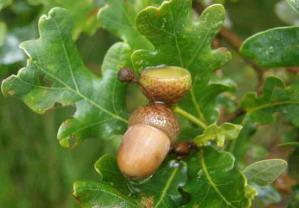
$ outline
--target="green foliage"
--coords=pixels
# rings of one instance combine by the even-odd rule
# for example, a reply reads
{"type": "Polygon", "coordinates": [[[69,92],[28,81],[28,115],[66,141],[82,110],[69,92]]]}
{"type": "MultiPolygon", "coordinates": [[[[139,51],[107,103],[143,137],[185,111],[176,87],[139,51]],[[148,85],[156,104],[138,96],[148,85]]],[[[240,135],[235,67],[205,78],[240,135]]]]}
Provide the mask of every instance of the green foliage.
{"type": "Polygon", "coordinates": [[[98,78],[85,67],[71,38],[71,34],[72,22],[65,9],[56,8],[51,10],[48,16],[44,16],[39,20],[40,32],[40,39],[26,42],[21,46],[30,57],[27,66],[19,71],[18,75],[14,75],[2,82],[2,91],[5,96],[12,95],[19,97],[34,111],[38,113],[43,113],[58,103],[62,105],[76,105],[77,110],[74,117],[64,122],[61,126],[58,133],[58,138],[64,147],[72,147],[76,145],[85,137],[98,136],[100,131],[103,138],[108,137],[115,133],[121,133],[126,125],[124,100],[126,89],[124,85],[117,81],[116,71],[128,62],[126,54],[128,50],[125,44],[119,43],[115,44],[109,51],[106,56],[103,66],[103,78],[98,78]],[[54,52],[49,55],[49,50],[54,52]],[[117,61],[113,60],[117,57],[117,61]],[[105,93],[109,91],[113,93],[105,93]]]}
{"type": "Polygon", "coordinates": [[[298,114],[299,107],[298,86],[298,79],[290,86],[286,86],[279,78],[275,77],[268,77],[264,84],[264,88],[262,93],[259,97],[254,93],[250,93],[246,95],[241,101],[241,105],[246,111],[248,116],[252,121],[257,122],[264,124],[269,123],[273,121],[273,113],[280,112],[297,127],[299,125],[298,114]]]}
{"type": "MultiPolygon", "coordinates": [[[[134,95],[134,90],[117,80],[118,70],[123,67],[132,67],[138,77],[143,68],[164,65],[179,66],[188,69],[192,75],[192,88],[173,109],[179,116],[182,132],[178,139],[188,140],[198,145],[186,156],[170,154],[155,173],[143,181],[132,180],[124,176],[119,169],[114,156],[104,155],[95,164],[96,171],[99,175],[97,181],[79,181],[74,183],[73,194],[83,208],[106,207],[201,207],[206,208],[215,207],[250,208],[256,194],[263,204],[280,201],[279,194],[270,185],[287,167],[286,161],[279,159],[254,162],[241,172],[239,168],[249,162],[251,158],[244,160],[248,149],[254,150],[252,136],[259,128],[258,124],[271,124],[276,113],[283,114],[287,121],[287,125],[299,126],[299,79],[276,73],[278,77],[270,76],[264,81],[262,93],[250,92],[243,97],[240,102],[235,93],[237,85],[223,74],[221,69],[232,58],[232,54],[225,48],[216,48],[219,33],[226,17],[224,6],[218,3],[207,7],[199,15],[195,14],[193,0],[129,0],[125,1],[113,0],[98,1],[46,0],[27,0],[37,14],[47,12],[38,22],[39,38],[22,43],[21,47],[29,58],[26,66],[3,81],[1,88],[3,95],[17,97],[36,113],[44,114],[50,110],[62,107],[71,106],[75,108],[74,114],[60,125],[57,136],[61,145],[68,148],[73,148],[87,138],[97,138],[101,145],[107,143],[111,145],[110,150],[114,153],[127,126],[130,104],[136,100],[135,107],[139,103],[134,95]],[[82,31],[92,35],[97,29],[99,25],[121,40],[109,48],[102,62],[100,75],[89,70],[87,66],[97,72],[98,66],[93,66],[85,60],[85,66],[78,48],[82,31]],[[288,81],[283,82],[281,77],[288,81]]],[[[247,64],[254,60],[260,66],[269,67],[299,66],[298,39],[298,27],[291,26],[271,29],[249,37],[240,48],[241,55],[251,60],[242,61],[242,70],[238,71],[243,80],[236,80],[242,84],[246,83],[248,69],[247,64]]],[[[6,40],[16,36],[19,26],[11,27],[6,20],[0,23],[0,63],[7,65],[24,60],[23,53],[18,57],[10,49],[15,53],[16,44],[26,36],[18,37],[13,46],[6,40]],[[8,55],[19,58],[8,62],[3,61],[8,55]]],[[[26,22],[24,33],[30,38],[35,36],[34,24],[36,20],[34,16],[26,22]]],[[[298,150],[294,150],[289,160],[290,164],[296,164],[298,150]]],[[[289,167],[289,175],[296,175],[297,168],[293,165],[289,167]]],[[[289,0],[289,4],[298,11],[298,1],[289,0]]],[[[265,13],[265,9],[256,7],[257,12],[265,13]]],[[[11,2],[0,4],[0,9],[11,2]]],[[[275,3],[269,3],[266,7],[272,7],[275,3]]],[[[239,67],[228,65],[229,69],[239,67]]],[[[292,141],[295,148],[298,142],[292,141]]],[[[82,56],[89,57],[88,52],[82,56]]]]}
{"type": "Polygon", "coordinates": [[[135,23],[135,19],[138,12],[145,7],[148,1],[142,1],[144,0],[138,1],[139,0],[128,1],[106,0],[106,6],[98,12],[98,18],[101,26],[117,36],[130,45],[134,49],[142,48],[146,47],[150,47],[150,45],[146,39],[138,32],[135,23]]]}
{"type": "Polygon", "coordinates": [[[195,138],[194,141],[198,146],[205,146],[209,144],[209,142],[215,140],[217,144],[217,146],[222,147],[224,146],[225,140],[225,139],[232,140],[237,138],[242,128],[242,126],[229,123],[225,123],[218,126],[215,124],[213,124],[207,127],[202,134],[195,138]]]}
{"type": "Polygon", "coordinates": [[[193,196],[187,207],[228,207],[243,208],[250,207],[251,201],[255,194],[254,190],[246,184],[246,179],[244,175],[238,171],[235,165],[235,160],[232,154],[222,151],[218,151],[208,146],[207,148],[203,149],[188,161],[188,167],[192,170],[188,172],[190,178],[184,190],[188,192],[193,196]]]}
{"type": "Polygon", "coordinates": [[[219,83],[217,85],[209,84],[213,71],[224,65],[231,58],[231,54],[223,48],[215,50],[211,50],[211,42],[223,24],[225,15],[224,9],[222,5],[214,5],[209,7],[203,12],[199,18],[199,22],[194,22],[192,19],[191,0],[183,1],[173,0],[164,2],[159,8],[150,7],[145,9],[139,13],[136,19],[136,24],[139,31],[154,45],[155,49],[151,50],[138,50],[133,53],[132,58],[135,69],[139,71],[146,67],[166,64],[169,65],[180,66],[187,69],[191,72],[193,81],[193,86],[190,93],[188,93],[187,98],[182,103],[182,108],[188,112],[198,116],[204,120],[210,121],[215,119],[215,108],[211,107],[208,112],[199,110],[209,102],[209,98],[215,98],[217,94],[227,90],[227,85],[219,83]]]}
{"type": "Polygon", "coordinates": [[[247,39],[243,44],[240,50],[243,55],[247,57],[256,61],[260,65],[266,67],[272,67],[295,66],[299,66],[299,54],[298,50],[299,34],[299,28],[295,26],[290,27],[283,27],[271,29],[257,34],[247,39]]]}
{"type": "Polygon", "coordinates": [[[69,12],[73,19],[74,25],[72,29],[72,35],[73,39],[77,39],[81,32],[85,32],[89,34],[93,34],[96,30],[98,26],[97,23],[96,15],[99,8],[96,2],[97,1],[83,0],[78,1],[68,0],[28,0],[31,4],[36,5],[42,5],[43,7],[43,13],[47,13],[48,11],[54,7],[62,7],[69,10],[69,12]]]}
{"type": "Polygon", "coordinates": [[[249,183],[254,183],[263,186],[271,184],[271,183],[285,171],[287,167],[287,165],[286,161],[279,159],[268,159],[270,160],[265,160],[256,162],[246,167],[243,171],[244,174],[247,178],[249,183]]]}
{"type": "Polygon", "coordinates": [[[74,195],[80,202],[84,208],[94,207],[94,206],[140,207],[151,205],[155,207],[174,207],[179,204],[181,200],[181,196],[178,189],[185,184],[187,178],[186,167],[183,162],[178,162],[173,160],[165,162],[163,166],[150,178],[143,182],[136,182],[126,179],[119,170],[114,157],[108,155],[104,155],[98,160],[95,166],[96,170],[101,176],[101,181],[97,183],[95,182],[76,182],[74,185],[74,195]],[[163,183],[160,179],[163,178],[163,183]]]}

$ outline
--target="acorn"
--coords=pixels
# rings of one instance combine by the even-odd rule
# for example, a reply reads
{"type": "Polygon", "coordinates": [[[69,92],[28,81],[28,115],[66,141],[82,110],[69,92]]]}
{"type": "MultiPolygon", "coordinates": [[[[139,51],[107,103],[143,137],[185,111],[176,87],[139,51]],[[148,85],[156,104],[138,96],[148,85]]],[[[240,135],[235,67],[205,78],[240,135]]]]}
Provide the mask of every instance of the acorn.
{"type": "Polygon", "coordinates": [[[164,67],[145,68],[141,73],[140,77],[139,82],[145,95],[152,101],[155,102],[159,101],[164,103],[167,105],[171,105],[175,103],[191,88],[192,82],[191,75],[189,71],[185,69],[180,67],[170,66],[162,66],[164,67]]]}
{"type": "Polygon", "coordinates": [[[129,127],[123,137],[122,143],[118,152],[117,159],[118,165],[122,173],[132,179],[143,179],[153,174],[163,161],[170,150],[171,145],[173,144],[180,131],[180,129],[178,121],[171,109],[162,104],[155,103],[150,105],[138,108],[131,116],[129,119],[129,127]]]}

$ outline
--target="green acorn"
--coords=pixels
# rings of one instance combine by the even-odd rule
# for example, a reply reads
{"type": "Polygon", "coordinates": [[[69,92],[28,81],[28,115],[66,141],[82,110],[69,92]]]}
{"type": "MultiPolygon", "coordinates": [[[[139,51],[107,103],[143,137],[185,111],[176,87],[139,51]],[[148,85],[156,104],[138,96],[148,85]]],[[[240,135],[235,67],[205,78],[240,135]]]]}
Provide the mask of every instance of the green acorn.
{"type": "Polygon", "coordinates": [[[185,69],[180,67],[170,66],[163,67],[148,68],[142,71],[139,82],[143,89],[144,94],[153,102],[162,102],[168,105],[171,105],[175,103],[191,88],[192,82],[191,75],[189,71],[185,69]]]}

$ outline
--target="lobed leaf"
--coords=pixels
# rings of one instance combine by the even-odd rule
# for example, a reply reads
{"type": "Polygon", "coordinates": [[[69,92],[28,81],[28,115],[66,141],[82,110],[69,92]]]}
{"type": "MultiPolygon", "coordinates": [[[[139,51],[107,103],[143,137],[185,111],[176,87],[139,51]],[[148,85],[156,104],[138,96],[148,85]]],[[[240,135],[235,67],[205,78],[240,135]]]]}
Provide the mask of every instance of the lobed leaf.
{"type": "Polygon", "coordinates": [[[210,120],[211,114],[214,116],[215,106],[206,112],[202,112],[202,108],[207,105],[204,95],[208,96],[223,92],[227,86],[210,84],[209,82],[214,71],[222,66],[231,58],[231,54],[226,50],[222,48],[212,51],[211,44],[215,36],[222,26],[225,18],[225,12],[223,6],[218,4],[208,7],[201,15],[198,22],[192,19],[192,0],[183,1],[177,0],[170,1],[164,1],[159,8],[153,7],[146,8],[139,13],[136,19],[137,29],[154,45],[155,49],[148,49],[136,50],[132,55],[132,60],[135,68],[139,71],[149,66],[167,65],[180,66],[187,69],[192,73],[193,85],[191,92],[186,97],[185,102],[180,103],[184,110],[192,114],[200,117],[204,120],[210,120]]]}
{"type": "Polygon", "coordinates": [[[73,188],[74,189],[73,194],[75,198],[79,201],[80,205],[84,208],[105,207],[131,208],[138,207],[138,202],[131,197],[128,196],[123,194],[109,184],[94,182],[75,182],[73,188]]]}
{"type": "Polygon", "coordinates": [[[145,207],[150,206],[158,208],[159,207],[176,207],[180,202],[182,197],[179,191],[179,188],[185,185],[187,178],[187,172],[186,165],[182,162],[178,162],[173,160],[165,162],[153,176],[143,182],[131,181],[123,176],[119,170],[114,157],[107,155],[103,156],[96,162],[95,167],[97,171],[101,176],[101,180],[99,183],[91,182],[76,182],[74,186],[74,196],[78,198],[83,207],[104,206],[112,206],[121,207],[125,206],[132,207],[145,207]],[[108,200],[109,195],[112,192],[113,197],[108,200]],[[130,202],[125,196],[130,196],[130,202]],[[113,199],[118,197],[118,200],[113,199]],[[161,181],[162,177],[164,181],[161,181]]]}
{"type": "Polygon", "coordinates": [[[96,16],[98,9],[99,11],[99,7],[96,2],[97,1],[85,0],[76,1],[70,0],[28,0],[28,2],[34,5],[43,5],[42,11],[45,13],[49,12],[52,8],[56,7],[60,7],[64,8],[68,10],[74,21],[74,26],[72,29],[72,35],[73,39],[77,39],[79,36],[81,32],[85,32],[89,34],[92,34],[97,30],[98,26],[96,16]]]}
{"type": "Polygon", "coordinates": [[[247,113],[247,115],[252,121],[264,124],[269,123],[273,121],[273,113],[280,112],[297,127],[299,124],[299,97],[298,93],[299,87],[298,77],[293,84],[289,86],[285,86],[283,82],[277,77],[272,76],[267,78],[265,82],[264,87],[262,94],[258,96],[254,93],[247,93],[241,101],[241,107],[245,109],[247,113]]]}
{"type": "Polygon", "coordinates": [[[278,67],[295,66],[299,66],[299,31],[299,27],[292,26],[290,27],[283,27],[270,29],[266,31],[261,32],[254,35],[244,41],[240,49],[241,54],[253,60],[258,64],[265,67],[278,67]]]}
{"type": "Polygon", "coordinates": [[[140,48],[150,48],[151,44],[147,40],[147,39],[140,34],[137,30],[135,22],[135,19],[138,12],[145,7],[150,3],[155,3],[151,1],[137,0],[126,1],[120,0],[122,1],[116,0],[105,0],[106,5],[101,9],[99,10],[98,15],[98,20],[101,26],[120,38],[131,46],[131,48],[137,49],[140,48]]]}
{"type": "Polygon", "coordinates": [[[197,146],[204,146],[208,145],[211,141],[216,141],[217,146],[222,147],[224,146],[225,140],[226,139],[232,140],[237,138],[243,126],[230,123],[224,123],[219,126],[215,124],[213,124],[207,127],[201,135],[197,136],[194,140],[197,146]]]}
{"type": "Polygon", "coordinates": [[[211,147],[207,147],[200,150],[199,154],[197,154],[189,159],[188,166],[189,170],[189,180],[184,189],[191,195],[191,201],[184,207],[220,207],[243,208],[250,207],[251,201],[255,194],[255,192],[251,187],[247,185],[246,179],[243,174],[238,171],[235,166],[235,160],[232,154],[222,151],[218,151],[211,147]]]}
{"type": "Polygon", "coordinates": [[[13,75],[2,82],[2,91],[5,96],[13,95],[21,99],[34,111],[38,113],[43,113],[52,108],[57,104],[66,105],[76,105],[76,111],[73,117],[65,121],[60,127],[58,134],[58,138],[63,147],[73,147],[86,137],[98,137],[105,138],[115,134],[122,133],[125,128],[127,123],[125,105],[125,98],[126,86],[117,80],[117,72],[119,68],[128,65],[129,61],[128,57],[130,49],[125,43],[117,43],[110,48],[105,58],[102,71],[103,75],[101,78],[97,77],[86,68],[82,61],[75,45],[71,38],[72,20],[66,9],[58,8],[54,8],[49,12],[48,16],[41,16],[39,23],[39,27],[40,39],[24,42],[21,46],[29,57],[27,66],[19,71],[17,75],[13,75]]]}
{"type": "Polygon", "coordinates": [[[180,192],[179,193],[179,188],[183,187],[187,180],[187,168],[185,163],[173,160],[169,161],[161,167],[159,169],[147,183],[142,184],[137,187],[141,189],[141,195],[144,196],[145,201],[150,202],[153,206],[155,208],[174,207],[178,207],[182,200],[182,196],[180,192]]]}
{"type": "Polygon", "coordinates": [[[256,162],[246,167],[243,171],[244,175],[246,176],[249,183],[255,183],[263,186],[271,184],[277,178],[286,170],[287,166],[287,162],[281,159],[271,159],[267,160],[264,160],[256,162]]]}

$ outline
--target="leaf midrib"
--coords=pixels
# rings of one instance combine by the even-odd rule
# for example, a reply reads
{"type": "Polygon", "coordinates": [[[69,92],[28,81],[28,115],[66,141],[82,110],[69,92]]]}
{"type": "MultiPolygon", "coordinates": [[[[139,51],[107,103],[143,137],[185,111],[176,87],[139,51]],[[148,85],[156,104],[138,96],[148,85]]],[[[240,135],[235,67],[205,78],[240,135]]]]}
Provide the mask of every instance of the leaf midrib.
{"type": "Polygon", "coordinates": [[[269,108],[281,105],[296,104],[298,104],[299,106],[299,101],[294,101],[290,100],[292,101],[279,101],[277,102],[264,104],[254,108],[248,109],[247,112],[249,114],[251,114],[257,111],[262,110],[266,108],[269,108]]]}
{"type": "Polygon", "coordinates": [[[86,190],[99,192],[102,192],[114,197],[118,198],[119,199],[124,200],[129,204],[135,207],[137,207],[137,204],[134,203],[124,196],[121,195],[123,194],[119,194],[119,195],[114,193],[110,191],[105,190],[101,184],[101,187],[96,188],[86,187],[81,189],[86,190]]]}
{"type": "Polygon", "coordinates": [[[169,189],[169,187],[170,187],[173,180],[179,169],[180,168],[175,168],[173,172],[172,172],[170,176],[166,182],[166,183],[159,198],[157,203],[155,204],[154,208],[157,208],[163,201],[163,200],[169,189]]]}
{"type": "Polygon", "coordinates": [[[202,168],[205,175],[210,185],[220,197],[228,206],[234,208],[238,208],[236,207],[229,202],[217,187],[209,173],[209,172],[204,160],[204,150],[201,150],[200,153],[200,159],[202,168]]]}
{"type": "MultiPolygon", "coordinates": [[[[37,59],[37,65],[40,69],[42,71],[53,79],[55,80],[61,84],[69,90],[80,97],[88,102],[95,107],[114,118],[119,120],[125,123],[127,123],[127,120],[120,116],[115,114],[112,112],[108,110],[83,94],[80,91],[76,81],[73,73],[73,69],[71,65],[70,64],[68,53],[65,47],[64,39],[63,39],[60,28],[57,24],[56,20],[53,17],[48,21],[53,20],[54,23],[57,30],[59,34],[60,40],[62,43],[61,45],[63,46],[64,54],[65,58],[67,59],[68,65],[69,70],[72,77],[72,81],[75,87],[75,89],[63,82],[63,80],[62,80],[45,70],[41,66],[44,64],[38,64],[39,63],[43,63],[39,60],[38,56],[39,58],[38,54],[36,57],[37,59]]],[[[29,53],[27,52],[30,58],[31,57],[29,53]]],[[[26,51],[25,47],[24,50],[26,51]]]]}

